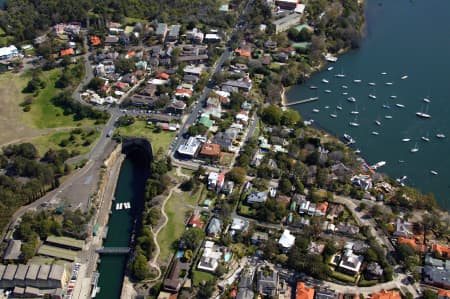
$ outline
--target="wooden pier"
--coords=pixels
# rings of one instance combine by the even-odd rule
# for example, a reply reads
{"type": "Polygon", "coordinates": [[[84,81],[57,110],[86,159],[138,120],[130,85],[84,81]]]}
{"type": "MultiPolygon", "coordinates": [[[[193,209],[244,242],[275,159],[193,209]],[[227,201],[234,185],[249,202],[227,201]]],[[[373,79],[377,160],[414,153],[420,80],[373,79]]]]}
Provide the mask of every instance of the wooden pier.
{"type": "Polygon", "coordinates": [[[294,105],[307,103],[319,100],[319,97],[313,97],[309,98],[302,100],[286,103],[286,107],[292,106],[294,105]]]}

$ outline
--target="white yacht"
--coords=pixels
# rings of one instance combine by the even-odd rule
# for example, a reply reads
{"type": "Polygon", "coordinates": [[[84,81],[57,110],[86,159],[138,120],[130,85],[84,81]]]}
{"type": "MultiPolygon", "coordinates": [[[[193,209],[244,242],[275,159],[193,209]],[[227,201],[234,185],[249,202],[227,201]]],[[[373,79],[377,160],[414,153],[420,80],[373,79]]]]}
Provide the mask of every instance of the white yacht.
{"type": "Polygon", "coordinates": [[[369,82],[368,85],[372,86],[376,86],[376,83],[372,82],[369,82]]]}
{"type": "Polygon", "coordinates": [[[434,175],[438,175],[438,172],[434,170],[430,170],[430,173],[434,175]]]}
{"type": "Polygon", "coordinates": [[[443,133],[439,133],[435,135],[437,136],[435,137],[442,139],[446,138],[446,137],[443,133]]]}
{"type": "Polygon", "coordinates": [[[360,83],[363,81],[359,79],[356,79],[352,81],[355,83],[360,83]]]}
{"type": "Polygon", "coordinates": [[[409,138],[404,138],[403,137],[402,142],[408,142],[412,140],[409,138]]]}
{"type": "Polygon", "coordinates": [[[385,115],[384,118],[387,119],[391,119],[394,118],[390,115],[385,115]]]}
{"type": "Polygon", "coordinates": [[[428,114],[427,110],[428,112],[428,107],[426,104],[425,111],[425,112],[422,111],[416,112],[416,116],[423,118],[429,119],[430,117],[431,119],[431,115],[429,114],[428,114]]]}
{"type": "Polygon", "coordinates": [[[408,78],[408,77],[409,76],[405,75],[400,78],[403,80],[404,80],[408,78]]]}
{"type": "Polygon", "coordinates": [[[331,93],[332,91],[328,89],[324,90],[325,93],[331,93]]]}
{"type": "Polygon", "coordinates": [[[411,153],[415,153],[419,151],[419,149],[417,143],[416,143],[414,147],[410,150],[411,153]]]}
{"type": "Polygon", "coordinates": [[[390,105],[384,104],[383,103],[382,108],[386,109],[390,109],[392,107],[388,106],[390,105]]]}
{"type": "Polygon", "coordinates": [[[346,89],[348,89],[348,86],[346,85],[342,85],[341,88],[346,89]]]}
{"type": "Polygon", "coordinates": [[[349,125],[353,127],[359,127],[360,124],[357,122],[357,117],[356,115],[354,121],[349,122],[349,125]]]}
{"type": "Polygon", "coordinates": [[[329,106],[328,105],[323,107],[326,109],[329,109],[329,106]]]}
{"type": "Polygon", "coordinates": [[[337,118],[337,116],[336,112],[332,113],[330,115],[331,118],[337,118]]]}
{"type": "Polygon", "coordinates": [[[308,88],[312,89],[316,89],[319,87],[312,85],[308,88]]]}
{"type": "Polygon", "coordinates": [[[345,140],[349,142],[351,144],[355,143],[356,141],[348,134],[344,134],[343,136],[345,140]]]}
{"type": "Polygon", "coordinates": [[[347,96],[348,94],[348,92],[343,92],[342,95],[347,96]]]}
{"type": "Polygon", "coordinates": [[[394,84],[391,82],[386,82],[385,85],[390,86],[394,84]]]}
{"type": "Polygon", "coordinates": [[[374,135],[379,135],[379,132],[375,131],[372,131],[371,134],[374,135]]]}
{"type": "Polygon", "coordinates": [[[400,108],[405,108],[405,105],[400,103],[396,103],[395,105],[400,108]]]}
{"type": "Polygon", "coordinates": [[[324,83],[328,84],[330,82],[326,79],[324,77],[321,81],[324,83]]]}
{"type": "Polygon", "coordinates": [[[428,97],[424,97],[426,98],[423,98],[423,101],[427,103],[430,103],[431,101],[428,97]]]}
{"type": "Polygon", "coordinates": [[[387,75],[387,72],[382,72],[381,75],[387,75]]]}
{"type": "Polygon", "coordinates": [[[374,99],[376,99],[376,95],[372,94],[369,94],[369,98],[374,99]]]}
{"type": "Polygon", "coordinates": [[[329,71],[330,71],[334,69],[334,68],[335,67],[331,66],[326,69],[329,71]]]}
{"type": "Polygon", "coordinates": [[[390,98],[392,99],[396,99],[398,97],[395,95],[391,95],[390,98]]]}
{"type": "Polygon", "coordinates": [[[350,97],[346,99],[350,102],[356,102],[356,98],[354,97],[350,97]]]}
{"type": "Polygon", "coordinates": [[[430,142],[430,140],[428,136],[428,132],[426,136],[422,136],[421,139],[422,140],[426,142],[430,142]]]}
{"type": "Polygon", "coordinates": [[[339,106],[336,106],[337,111],[338,110],[342,110],[342,107],[338,105],[339,106]]]}
{"type": "Polygon", "coordinates": [[[319,109],[315,108],[311,110],[313,111],[311,112],[318,113],[321,111],[319,109]]]}
{"type": "Polygon", "coordinates": [[[379,126],[381,126],[381,122],[379,120],[375,120],[375,124],[379,126]]]}

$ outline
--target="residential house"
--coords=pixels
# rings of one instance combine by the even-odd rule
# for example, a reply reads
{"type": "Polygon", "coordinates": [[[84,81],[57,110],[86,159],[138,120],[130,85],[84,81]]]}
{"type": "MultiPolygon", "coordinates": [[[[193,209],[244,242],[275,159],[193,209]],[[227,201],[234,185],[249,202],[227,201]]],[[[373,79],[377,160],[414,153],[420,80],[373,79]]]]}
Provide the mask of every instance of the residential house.
{"type": "Polygon", "coordinates": [[[233,192],[234,186],[234,182],[232,181],[226,181],[223,186],[221,190],[221,192],[227,195],[231,194],[233,192]]]}
{"type": "Polygon", "coordinates": [[[237,232],[244,232],[248,227],[249,223],[247,220],[240,218],[235,217],[235,218],[232,219],[232,223],[230,227],[231,230],[237,232]]]}
{"type": "Polygon", "coordinates": [[[301,15],[296,13],[292,13],[278,19],[272,22],[272,23],[275,27],[275,33],[280,33],[284,31],[286,31],[295,26],[301,23],[301,15]]]}
{"type": "Polygon", "coordinates": [[[185,110],[187,106],[185,102],[175,99],[173,99],[167,107],[166,110],[168,113],[172,113],[173,114],[178,115],[182,114],[185,110]]]}
{"type": "Polygon", "coordinates": [[[207,228],[207,235],[211,237],[217,237],[222,231],[222,221],[219,219],[215,217],[213,217],[210,222],[207,228]]]}
{"type": "Polygon", "coordinates": [[[302,282],[298,282],[297,285],[296,290],[296,294],[295,299],[314,299],[315,289],[306,287],[304,283],[302,282]]]}
{"type": "Polygon", "coordinates": [[[257,271],[256,279],[257,281],[257,289],[259,294],[264,297],[268,297],[273,298],[277,296],[278,292],[278,271],[268,266],[260,266],[257,271]]]}
{"type": "Polygon", "coordinates": [[[195,65],[189,65],[185,67],[184,68],[183,70],[184,74],[188,74],[193,75],[200,77],[203,71],[204,67],[203,65],[193,66],[195,65]]]}
{"type": "Polygon", "coordinates": [[[179,56],[177,59],[178,63],[186,63],[197,64],[204,63],[208,61],[208,55],[206,54],[200,54],[198,55],[189,55],[179,56]]]}
{"type": "Polygon", "coordinates": [[[335,299],[340,298],[333,290],[325,289],[316,289],[315,294],[315,299],[335,299]]]}
{"type": "Polygon", "coordinates": [[[402,298],[399,292],[394,290],[389,291],[383,290],[379,291],[381,292],[376,292],[371,294],[371,299],[400,299],[402,298]]]}
{"type": "Polygon", "coordinates": [[[325,248],[325,244],[319,243],[312,241],[308,247],[308,252],[312,254],[318,254],[321,255],[325,248]]]}
{"type": "Polygon", "coordinates": [[[426,248],[421,241],[415,240],[417,239],[411,238],[399,237],[397,241],[399,245],[400,244],[406,244],[412,247],[415,251],[423,253],[426,251],[426,248]]]}
{"type": "Polygon", "coordinates": [[[167,24],[163,23],[158,23],[157,26],[155,33],[155,34],[163,40],[165,39],[168,29],[168,28],[167,24]]]}
{"type": "Polygon", "coordinates": [[[250,91],[252,87],[252,83],[251,80],[246,80],[240,79],[242,80],[228,80],[223,83],[222,86],[228,86],[236,88],[243,91],[248,92],[250,91]]]}
{"type": "Polygon", "coordinates": [[[264,203],[267,199],[268,195],[267,192],[265,192],[253,190],[247,197],[246,199],[247,203],[251,205],[256,204],[260,204],[264,203]]]}
{"type": "Polygon", "coordinates": [[[194,137],[190,137],[185,143],[180,145],[177,151],[180,155],[188,158],[192,158],[195,157],[199,149],[200,149],[201,143],[198,139],[194,137]]]}
{"type": "Polygon", "coordinates": [[[223,253],[219,247],[215,245],[216,244],[212,241],[205,241],[204,244],[204,248],[198,265],[197,268],[201,270],[209,272],[213,272],[216,270],[223,255],[223,253]]]}
{"type": "Polygon", "coordinates": [[[60,55],[61,57],[68,56],[76,54],[75,53],[73,48],[66,48],[68,49],[64,49],[60,51],[60,55]]]}
{"type": "Polygon", "coordinates": [[[295,236],[291,234],[289,230],[285,229],[282,235],[278,241],[278,244],[283,252],[287,252],[295,243],[295,236]]]}
{"type": "Polygon", "coordinates": [[[208,176],[208,188],[209,190],[213,190],[216,189],[218,183],[219,177],[219,173],[215,172],[210,172],[208,176]]]}
{"type": "Polygon", "coordinates": [[[450,246],[446,245],[448,246],[441,245],[436,243],[432,245],[432,250],[433,252],[438,254],[441,257],[446,259],[450,259],[450,246]]]}
{"type": "Polygon", "coordinates": [[[446,290],[439,290],[438,293],[438,299],[450,299],[450,291],[446,290]]]}
{"type": "Polygon", "coordinates": [[[194,43],[195,43],[199,44],[203,42],[204,37],[204,33],[203,33],[198,29],[197,28],[193,28],[192,30],[186,32],[186,37],[194,43]]]}
{"type": "Polygon", "coordinates": [[[199,213],[195,213],[190,217],[188,221],[188,225],[189,227],[193,227],[202,229],[203,228],[205,224],[203,220],[201,220],[201,215],[199,213]]]}
{"type": "Polygon", "coordinates": [[[351,178],[352,183],[357,186],[361,187],[364,191],[367,191],[373,187],[372,179],[369,175],[365,175],[361,174],[360,175],[356,175],[351,178]]]}
{"type": "Polygon", "coordinates": [[[115,35],[108,35],[105,39],[104,41],[105,45],[109,45],[108,46],[116,44],[119,42],[119,37],[115,35]]]}
{"type": "Polygon", "coordinates": [[[255,245],[259,245],[259,244],[267,242],[269,238],[268,234],[264,232],[256,231],[252,234],[251,239],[251,243],[255,245]]]}
{"type": "Polygon", "coordinates": [[[238,287],[238,292],[236,298],[237,299],[252,299],[254,298],[253,287],[254,271],[252,271],[248,269],[244,269],[242,272],[239,282],[238,287]]]}
{"type": "Polygon", "coordinates": [[[279,8],[283,10],[293,10],[297,7],[298,3],[298,0],[275,0],[275,5],[279,8]]]}
{"type": "Polygon", "coordinates": [[[219,144],[209,143],[204,143],[202,146],[198,156],[198,158],[206,160],[211,162],[214,161],[218,161],[220,158],[221,151],[220,150],[220,146],[219,144]]]}
{"type": "Polygon", "coordinates": [[[15,261],[19,260],[21,255],[21,251],[22,241],[20,240],[9,239],[8,246],[5,251],[3,256],[3,260],[6,261],[15,261]]]}
{"type": "Polygon", "coordinates": [[[380,278],[383,274],[383,269],[379,264],[375,262],[372,262],[367,265],[366,270],[367,273],[370,278],[375,279],[380,278]]]}
{"type": "Polygon", "coordinates": [[[198,82],[199,81],[199,77],[198,76],[186,74],[186,75],[183,76],[183,81],[187,83],[194,84],[198,82]]]}
{"type": "Polygon", "coordinates": [[[422,279],[424,283],[432,285],[441,288],[450,289],[450,269],[448,268],[440,268],[427,265],[423,267],[422,274],[422,279]]]}
{"type": "Polygon", "coordinates": [[[168,276],[166,278],[163,283],[163,289],[172,292],[178,292],[181,286],[182,279],[179,277],[181,272],[183,271],[187,272],[189,269],[189,263],[183,263],[177,258],[173,264],[168,276]]]}
{"type": "Polygon", "coordinates": [[[345,222],[341,222],[335,226],[335,232],[340,233],[346,235],[355,235],[359,233],[359,227],[345,222]]]}
{"type": "Polygon", "coordinates": [[[397,218],[395,224],[395,230],[393,234],[396,237],[403,237],[408,238],[412,236],[413,234],[413,227],[412,223],[409,222],[400,218],[397,218]]]}
{"type": "Polygon", "coordinates": [[[339,218],[343,213],[345,209],[343,205],[337,204],[333,204],[329,207],[327,217],[325,218],[332,220],[339,218]]]}
{"type": "Polygon", "coordinates": [[[207,43],[217,43],[221,41],[221,36],[215,33],[207,33],[204,37],[204,42],[207,43]]]}
{"type": "Polygon", "coordinates": [[[341,258],[338,269],[341,271],[350,275],[356,275],[360,271],[364,257],[359,255],[354,254],[352,250],[347,248],[344,252],[343,256],[341,258]]]}
{"type": "Polygon", "coordinates": [[[172,25],[166,37],[166,41],[171,42],[177,41],[179,37],[181,26],[182,25],[172,25]]]}

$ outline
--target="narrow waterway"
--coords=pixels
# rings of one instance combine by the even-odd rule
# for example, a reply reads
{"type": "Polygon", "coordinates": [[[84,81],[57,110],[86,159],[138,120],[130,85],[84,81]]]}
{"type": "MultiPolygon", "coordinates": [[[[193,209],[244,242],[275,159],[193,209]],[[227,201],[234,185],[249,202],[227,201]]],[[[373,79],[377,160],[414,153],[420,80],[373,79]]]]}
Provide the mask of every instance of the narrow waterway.
{"type": "Polygon", "coordinates": [[[406,175],[408,185],[415,186],[427,193],[433,192],[440,206],[450,210],[449,182],[450,172],[450,160],[448,153],[450,146],[450,55],[449,21],[450,17],[450,0],[368,0],[366,6],[367,32],[360,49],[341,56],[331,71],[325,70],[316,74],[303,85],[294,86],[286,96],[292,101],[318,96],[319,101],[302,105],[294,106],[306,119],[314,119],[320,126],[341,137],[346,133],[351,135],[356,141],[355,148],[361,149],[361,155],[370,163],[386,161],[387,165],[380,170],[396,178],[406,175]],[[429,113],[432,117],[428,119],[416,117],[416,111],[429,113]],[[335,77],[339,73],[345,74],[345,78],[335,77]],[[356,102],[349,101],[348,97],[354,97],[356,102]],[[436,134],[444,134],[445,138],[439,138],[436,134]],[[353,127],[350,122],[360,124],[353,127]],[[309,89],[314,85],[318,89],[309,89]]]}
{"type": "MultiPolygon", "coordinates": [[[[110,216],[108,224],[109,230],[107,238],[104,243],[104,247],[128,247],[133,228],[135,219],[140,216],[144,203],[144,197],[145,183],[149,173],[149,168],[147,163],[143,163],[142,153],[138,151],[127,155],[122,165],[115,192],[115,200],[112,205],[112,213],[110,216]],[[115,211],[116,203],[120,203],[131,202],[131,209],[115,211]]],[[[101,288],[96,298],[101,299],[119,299],[121,293],[123,278],[128,256],[122,255],[102,255],[100,264],[97,270],[100,274],[98,286],[101,288]]]]}

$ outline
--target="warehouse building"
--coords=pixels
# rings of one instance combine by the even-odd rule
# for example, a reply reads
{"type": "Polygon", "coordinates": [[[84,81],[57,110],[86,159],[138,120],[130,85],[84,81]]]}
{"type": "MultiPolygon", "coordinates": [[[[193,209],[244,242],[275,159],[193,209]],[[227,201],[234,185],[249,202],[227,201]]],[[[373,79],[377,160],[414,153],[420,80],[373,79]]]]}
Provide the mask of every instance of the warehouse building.
{"type": "Polygon", "coordinates": [[[25,289],[28,287],[43,289],[52,289],[63,288],[69,280],[69,275],[64,265],[55,265],[57,264],[49,265],[26,264],[15,265],[9,264],[8,266],[0,265],[0,288],[6,288],[21,287],[25,289]]]}

